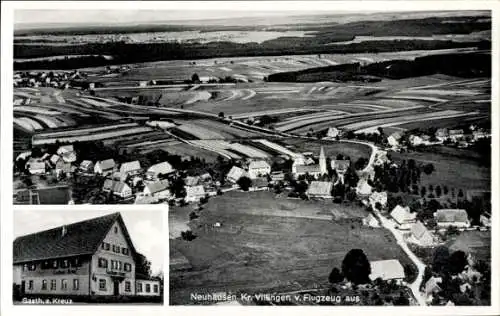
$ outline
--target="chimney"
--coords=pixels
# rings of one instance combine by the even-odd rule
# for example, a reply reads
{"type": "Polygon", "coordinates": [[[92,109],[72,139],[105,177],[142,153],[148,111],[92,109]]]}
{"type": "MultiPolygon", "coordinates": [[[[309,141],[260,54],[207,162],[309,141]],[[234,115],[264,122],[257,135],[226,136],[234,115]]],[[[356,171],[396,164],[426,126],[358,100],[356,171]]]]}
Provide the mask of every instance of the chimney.
{"type": "Polygon", "coordinates": [[[63,226],[62,228],[61,237],[63,237],[67,234],[67,230],[66,226],[63,226]]]}

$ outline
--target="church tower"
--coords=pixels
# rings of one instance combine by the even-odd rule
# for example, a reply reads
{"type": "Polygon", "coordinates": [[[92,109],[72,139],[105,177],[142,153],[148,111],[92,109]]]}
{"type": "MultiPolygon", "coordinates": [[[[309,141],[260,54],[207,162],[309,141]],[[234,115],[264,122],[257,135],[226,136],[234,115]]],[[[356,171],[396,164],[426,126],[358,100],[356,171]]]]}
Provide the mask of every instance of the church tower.
{"type": "Polygon", "coordinates": [[[319,166],[321,175],[329,173],[327,171],[327,169],[326,158],[323,146],[321,146],[319,160],[319,166]]]}

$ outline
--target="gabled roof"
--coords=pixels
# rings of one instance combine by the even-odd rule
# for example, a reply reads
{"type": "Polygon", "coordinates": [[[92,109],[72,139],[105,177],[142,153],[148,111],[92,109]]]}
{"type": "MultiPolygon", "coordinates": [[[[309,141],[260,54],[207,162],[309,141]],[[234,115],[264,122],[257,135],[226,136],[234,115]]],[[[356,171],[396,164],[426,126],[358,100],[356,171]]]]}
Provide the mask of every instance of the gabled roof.
{"type": "Polygon", "coordinates": [[[304,174],[308,173],[309,174],[320,173],[320,168],[319,164],[313,164],[311,165],[300,165],[296,166],[296,172],[299,173],[304,174]]]}
{"type": "Polygon", "coordinates": [[[90,255],[95,253],[114,223],[118,221],[134,255],[136,252],[120,213],[114,213],[108,215],[66,225],[16,238],[13,245],[13,260],[14,264],[30,261],[67,257],[78,255],[90,255]],[[64,236],[62,234],[62,227],[65,227],[66,232],[64,236]]]}
{"type": "Polygon", "coordinates": [[[438,284],[442,282],[442,278],[440,277],[432,277],[426,282],[425,287],[425,293],[428,295],[437,292],[441,291],[441,289],[439,285],[438,284]]]}
{"type": "Polygon", "coordinates": [[[307,193],[309,195],[331,196],[332,186],[333,188],[333,183],[328,181],[312,181],[309,186],[307,193]]]}
{"type": "Polygon", "coordinates": [[[187,196],[205,195],[205,191],[203,186],[202,185],[199,185],[195,186],[187,186],[185,187],[187,196]]]}
{"type": "Polygon", "coordinates": [[[331,164],[332,168],[338,171],[345,171],[349,168],[351,161],[349,160],[335,160],[337,159],[333,160],[332,159],[331,164]]]}
{"type": "Polygon", "coordinates": [[[83,168],[88,168],[92,166],[93,166],[93,162],[89,160],[85,160],[81,162],[80,167],[83,168]]]}
{"type": "Polygon", "coordinates": [[[372,261],[370,262],[371,268],[371,273],[369,277],[372,281],[380,277],[382,280],[403,279],[405,276],[404,269],[399,260],[393,259],[389,260],[372,261]]]}
{"type": "Polygon", "coordinates": [[[248,168],[251,169],[258,169],[267,168],[271,168],[271,167],[266,161],[262,160],[258,160],[254,161],[251,161],[248,168]]]}
{"type": "Polygon", "coordinates": [[[115,167],[115,163],[114,159],[108,159],[100,161],[99,160],[96,164],[96,165],[99,164],[99,165],[102,170],[106,170],[113,169],[115,167]]]}
{"type": "Polygon", "coordinates": [[[452,222],[459,223],[467,223],[468,221],[468,215],[465,209],[438,209],[434,214],[435,218],[438,223],[448,223],[452,222]]]}
{"type": "Polygon", "coordinates": [[[120,167],[120,171],[121,173],[125,173],[140,170],[141,168],[140,163],[137,159],[136,161],[126,162],[122,163],[120,167]]]}
{"type": "Polygon", "coordinates": [[[164,191],[168,189],[169,187],[169,181],[157,181],[155,182],[147,183],[146,186],[150,192],[150,193],[154,194],[155,193],[164,191]]]}
{"type": "Polygon", "coordinates": [[[422,222],[418,221],[416,223],[412,225],[411,230],[411,232],[415,238],[420,239],[425,235],[430,233],[427,229],[423,224],[422,222]]]}
{"type": "Polygon", "coordinates": [[[372,190],[372,186],[370,186],[366,180],[362,179],[360,180],[359,180],[356,188],[356,192],[359,194],[366,195],[371,194],[372,190]]]}
{"type": "Polygon", "coordinates": [[[408,221],[414,221],[416,217],[416,213],[411,213],[409,208],[408,206],[404,207],[397,205],[392,211],[390,215],[400,224],[404,223],[408,221]]]}
{"type": "Polygon", "coordinates": [[[247,172],[243,169],[236,166],[233,166],[230,170],[227,176],[228,179],[235,182],[240,178],[244,176],[247,176],[247,172]]]}
{"type": "Polygon", "coordinates": [[[126,183],[119,181],[116,180],[106,179],[103,185],[103,189],[112,191],[112,192],[116,193],[118,192],[119,193],[123,191],[125,189],[130,189],[130,188],[126,183]]]}
{"type": "Polygon", "coordinates": [[[268,181],[266,177],[258,177],[252,180],[252,186],[256,188],[268,187],[268,181]]]}
{"type": "Polygon", "coordinates": [[[402,131],[399,131],[395,132],[388,136],[391,137],[396,140],[398,140],[402,137],[404,133],[402,131]]]}
{"type": "Polygon", "coordinates": [[[174,172],[174,170],[171,164],[167,162],[162,162],[151,166],[147,171],[148,172],[150,172],[156,175],[161,174],[167,174],[173,172],[174,172]]]}
{"type": "Polygon", "coordinates": [[[39,161],[33,160],[34,161],[29,160],[31,161],[28,161],[29,167],[30,170],[41,169],[45,169],[45,162],[41,161],[39,161]]]}
{"type": "Polygon", "coordinates": [[[463,129],[456,129],[454,130],[449,130],[449,134],[450,136],[453,135],[459,135],[464,134],[464,133],[463,129]]]}
{"type": "Polygon", "coordinates": [[[51,156],[50,161],[51,163],[55,165],[61,158],[61,157],[55,154],[51,156]]]}
{"type": "Polygon", "coordinates": [[[73,145],[63,145],[65,146],[60,146],[57,151],[57,154],[61,155],[66,153],[73,152],[74,150],[74,149],[73,145]]]}

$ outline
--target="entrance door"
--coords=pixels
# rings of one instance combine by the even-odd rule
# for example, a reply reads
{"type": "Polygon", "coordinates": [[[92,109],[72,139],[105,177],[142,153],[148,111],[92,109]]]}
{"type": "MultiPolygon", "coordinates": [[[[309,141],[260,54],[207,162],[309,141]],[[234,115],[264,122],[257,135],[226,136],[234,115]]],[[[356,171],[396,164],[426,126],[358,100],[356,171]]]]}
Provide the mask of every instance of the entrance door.
{"type": "Polygon", "coordinates": [[[115,296],[119,295],[119,281],[114,281],[114,289],[113,293],[115,296]]]}
{"type": "Polygon", "coordinates": [[[26,281],[22,281],[20,291],[22,295],[24,295],[26,290],[26,281]]]}

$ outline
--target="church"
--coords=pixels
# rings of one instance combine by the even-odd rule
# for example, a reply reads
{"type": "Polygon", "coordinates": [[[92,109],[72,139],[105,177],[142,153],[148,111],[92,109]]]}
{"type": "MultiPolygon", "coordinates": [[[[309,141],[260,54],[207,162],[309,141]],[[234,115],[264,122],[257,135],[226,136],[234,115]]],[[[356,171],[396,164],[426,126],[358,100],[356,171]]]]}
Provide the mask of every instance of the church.
{"type": "Polygon", "coordinates": [[[311,175],[315,177],[319,177],[325,174],[328,174],[326,159],[326,157],[323,146],[321,146],[320,151],[319,160],[319,164],[307,164],[305,157],[301,156],[295,158],[292,167],[292,172],[295,178],[299,177],[299,176],[307,174],[311,175]]]}

